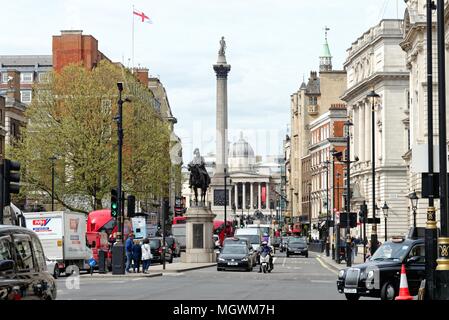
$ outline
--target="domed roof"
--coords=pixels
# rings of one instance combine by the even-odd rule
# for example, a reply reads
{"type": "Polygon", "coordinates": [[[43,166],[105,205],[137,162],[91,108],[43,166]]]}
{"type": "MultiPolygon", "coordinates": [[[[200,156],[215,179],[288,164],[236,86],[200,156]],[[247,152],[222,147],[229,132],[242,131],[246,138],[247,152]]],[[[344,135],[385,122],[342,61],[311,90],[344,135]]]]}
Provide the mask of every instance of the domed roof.
{"type": "Polygon", "coordinates": [[[243,157],[247,158],[250,157],[254,157],[254,152],[252,148],[248,142],[243,138],[242,134],[240,138],[237,142],[233,143],[230,149],[229,153],[229,157],[235,158],[239,157],[243,157]]]}

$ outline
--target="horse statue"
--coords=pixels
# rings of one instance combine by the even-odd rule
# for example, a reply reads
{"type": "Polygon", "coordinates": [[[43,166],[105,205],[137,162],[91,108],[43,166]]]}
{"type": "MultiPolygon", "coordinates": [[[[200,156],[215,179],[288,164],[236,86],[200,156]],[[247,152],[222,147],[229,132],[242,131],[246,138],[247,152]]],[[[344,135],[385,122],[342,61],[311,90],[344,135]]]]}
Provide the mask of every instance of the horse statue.
{"type": "Polygon", "coordinates": [[[193,188],[195,196],[195,203],[198,207],[198,188],[201,189],[201,194],[200,203],[204,205],[205,203],[206,195],[210,182],[210,178],[205,167],[205,163],[204,158],[200,155],[198,147],[194,152],[195,156],[193,160],[188,164],[188,169],[190,172],[190,188],[193,188]]]}

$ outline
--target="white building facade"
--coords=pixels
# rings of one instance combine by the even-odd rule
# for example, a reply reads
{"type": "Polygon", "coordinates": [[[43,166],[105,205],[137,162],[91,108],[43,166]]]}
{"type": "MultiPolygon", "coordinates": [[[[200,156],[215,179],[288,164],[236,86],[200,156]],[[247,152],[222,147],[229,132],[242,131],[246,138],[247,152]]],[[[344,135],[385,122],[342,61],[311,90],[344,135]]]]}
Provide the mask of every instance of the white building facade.
{"type": "MultiPolygon", "coordinates": [[[[426,0],[408,0],[404,18],[404,31],[401,46],[406,54],[406,64],[410,74],[409,98],[410,110],[407,119],[410,129],[410,150],[403,156],[409,168],[408,180],[410,193],[415,190],[419,199],[418,202],[416,218],[418,227],[425,227],[427,215],[428,199],[422,198],[422,183],[421,172],[428,170],[419,170],[414,164],[424,162],[427,169],[427,141],[428,137],[427,112],[428,108],[427,99],[427,47],[426,0]]],[[[438,77],[437,42],[437,24],[436,9],[432,16],[433,25],[432,40],[433,62],[433,135],[434,153],[438,147],[439,141],[438,104],[438,77]]],[[[449,62],[449,1],[445,1],[445,30],[446,66],[449,62]]],[[[439,201],[435,198],[436,217],[438,223],[440,219],[439,201]]],[[[410,220],[413,224],[413,211],[409,208],[410,220]]],[[[434,163],[438,163],[438,157],[434,157],[434,163]]],[[[446,79],[449,74],[446,67],[446,79]]],[[[449,125],[447,117],[446,124],[449,125]]]]}
{"type": "MultiPolygon", "coordinates": [[[[408,175],[406,163],[402,157],[407,152],[409,144],[408,137],[408,125],[403,121],[408,109],[409,73],[406,67],[405,56],[399,44],[402,40],[403,20],[382,20],[379,24],[371,28],[355,41],[347,51],[348,55],[344,65],[347,72],[347,89],[342,98],[347,103],[348,115],[352,122],[351,131],[351,161],[359,159],[351,164],[351,212],[359,212],[361,204],[365,201],[368,207],[368,217],[372,217],[373,200],[381,208],[386,203],[389,207],[387,224],[389,237],[395,235],[402,235],[408,232],[409,224],[408,208],[409,204],[408,194],[408,175]],[[375,200],[372,193],[372,117],[374,113],[375,123],[375,200]],[[373,89],[380,97],[375,100],[374,112],[372,112],[373,99],[366,96],[373,89]]],[[[385,235],[385,220],[381,209],[375,213],[381,222],[377,227],[378,240],[383,242],[385,235]]],[[[367,238],[371,236],[371,228],[367,226],[367,238]]],[[[360,229],[352,230],[358,233],[360,229]]]]}

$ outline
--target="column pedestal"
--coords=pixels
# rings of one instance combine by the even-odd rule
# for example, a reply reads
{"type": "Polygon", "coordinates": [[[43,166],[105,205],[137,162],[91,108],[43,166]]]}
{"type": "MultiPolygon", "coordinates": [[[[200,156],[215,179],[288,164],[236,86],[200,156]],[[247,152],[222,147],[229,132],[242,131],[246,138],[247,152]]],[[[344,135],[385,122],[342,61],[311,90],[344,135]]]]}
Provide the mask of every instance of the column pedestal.
{"type": "Polygon", "coordinates": [[[189,207],[186,214],[186,252],[182,254],[181,261],[187,263],[210,263],[216,261],[214,250],[213,233],[213,221],[215,216],[209,208],[202,206],[204,207],[197,206],[199,207],[189,207]]]}

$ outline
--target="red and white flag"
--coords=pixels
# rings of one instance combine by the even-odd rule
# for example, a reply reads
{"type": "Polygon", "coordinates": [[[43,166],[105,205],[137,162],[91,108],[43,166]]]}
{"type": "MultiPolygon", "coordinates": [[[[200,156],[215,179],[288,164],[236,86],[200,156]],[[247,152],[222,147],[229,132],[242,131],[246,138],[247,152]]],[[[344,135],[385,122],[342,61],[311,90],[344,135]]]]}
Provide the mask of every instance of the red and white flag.
{"type": "Polygon", "coordinates": [[[152,22],[150,18],[146,15],[145,16],[144,12],[140,12],[135,10],[133,10],[133,14],[138,16],[139,17],[141,22],[152,24],[152,22]]]}

